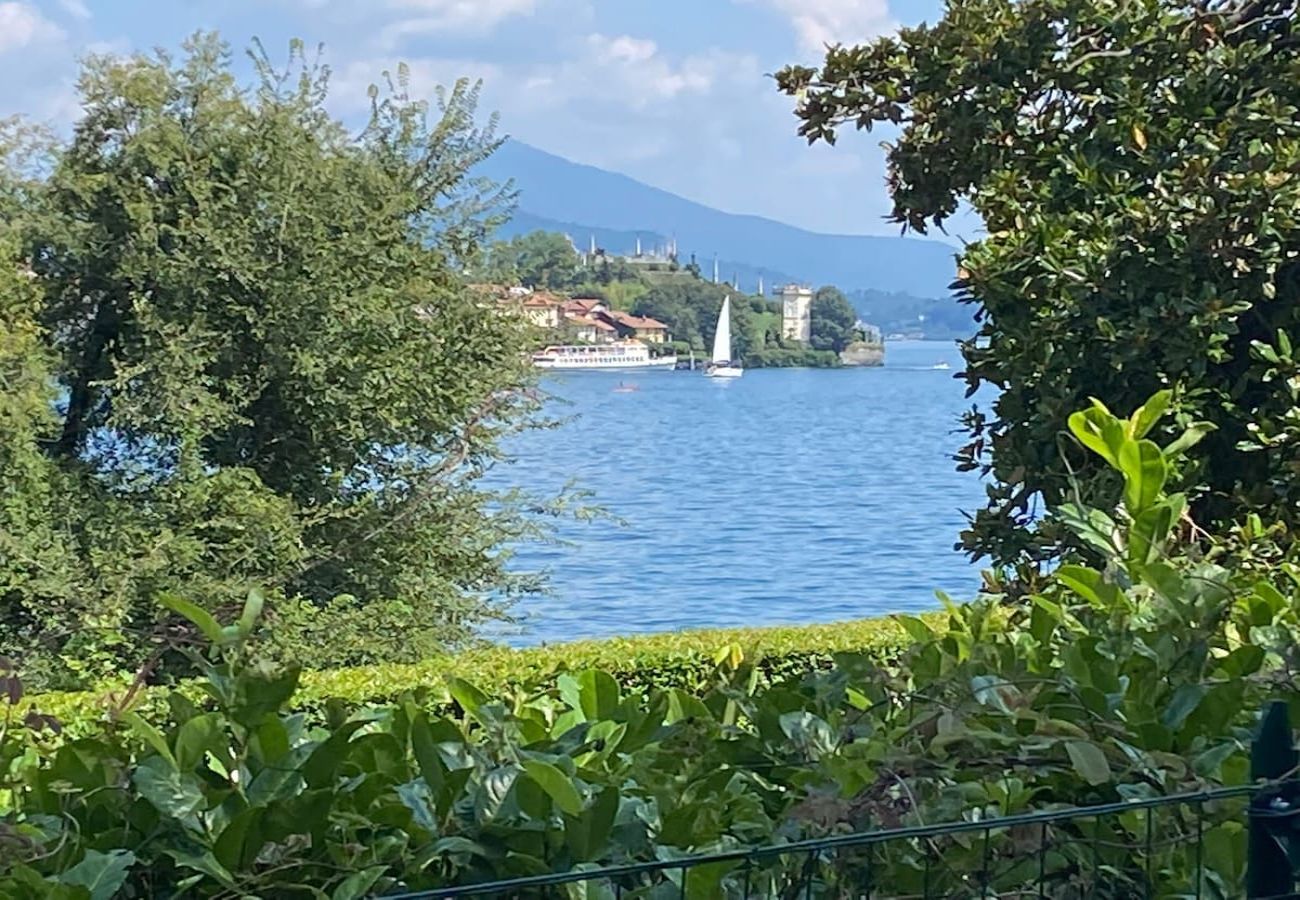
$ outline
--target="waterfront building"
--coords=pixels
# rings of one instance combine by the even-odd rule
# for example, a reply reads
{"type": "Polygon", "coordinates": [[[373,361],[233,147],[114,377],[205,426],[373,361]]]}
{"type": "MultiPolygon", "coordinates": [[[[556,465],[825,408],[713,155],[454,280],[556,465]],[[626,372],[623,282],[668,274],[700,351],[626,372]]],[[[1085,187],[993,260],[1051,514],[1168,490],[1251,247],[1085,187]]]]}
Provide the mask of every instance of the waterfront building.
{"type": "Polygon", "coordinates": [[[782,335],[784,339],[809,343],[811,339],[811,309],[813,293],[810,287],[791,284],[780,289],[783,302],[782,335]]]}

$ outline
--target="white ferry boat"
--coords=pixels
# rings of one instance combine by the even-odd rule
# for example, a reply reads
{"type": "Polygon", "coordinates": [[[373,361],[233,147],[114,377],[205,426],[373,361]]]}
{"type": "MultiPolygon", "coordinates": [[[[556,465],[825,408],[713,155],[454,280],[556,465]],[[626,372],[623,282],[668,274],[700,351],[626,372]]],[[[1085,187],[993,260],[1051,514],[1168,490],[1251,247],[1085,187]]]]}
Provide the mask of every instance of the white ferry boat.
{"type": "Polygon", "coordinates": [[[639,341],[628,340],[607,344],[550,346],[532,355],[533,364],[539,368],[563,370],[604,369],[674,369],[678,360],[675,355],[652,357],[648,347],[639,341]]]}

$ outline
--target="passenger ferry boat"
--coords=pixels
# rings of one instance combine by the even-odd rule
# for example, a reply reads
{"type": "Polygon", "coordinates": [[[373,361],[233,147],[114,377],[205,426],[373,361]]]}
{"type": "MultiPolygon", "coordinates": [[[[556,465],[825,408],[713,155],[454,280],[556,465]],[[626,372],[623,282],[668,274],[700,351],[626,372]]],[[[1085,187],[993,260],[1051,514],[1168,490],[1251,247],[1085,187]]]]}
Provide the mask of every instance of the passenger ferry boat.
{"type": "Polygon", "coordinates": [[[601,369],[637,369],[646,368],[671,370],[676,367],[677,359],[675,355],[652,357],[647,346],[636,339],[607,344],[550,346],[532,355],[533,364],[538,368],[564,370],[601,369]]]}

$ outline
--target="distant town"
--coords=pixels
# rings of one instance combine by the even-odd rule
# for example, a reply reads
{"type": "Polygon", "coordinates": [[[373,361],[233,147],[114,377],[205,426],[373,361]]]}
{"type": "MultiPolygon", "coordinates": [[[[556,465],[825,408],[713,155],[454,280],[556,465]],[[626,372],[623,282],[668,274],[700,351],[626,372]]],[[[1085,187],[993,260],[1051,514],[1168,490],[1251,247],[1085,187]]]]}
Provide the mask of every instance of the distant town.
{"type": "Polygon", "coordinates": [[[583,251],[568,234],[537,232],[493,245],[469,274],[471,287],[521,315],[540,330],[539,345],[587,346],[638,343],[650,357],[677,357],[677,367],[687,368],[710,347],[724,298],[732,297],[730,330],[737,360],[752,368],[771,366],[872,366],[884,363],[884,339],[879,328],[861,321],[843,293],[830,285],[814,290],[810,285],[786,284],[768,290],[760,276],[752,293],[743,290],[737,278],[725,283],[714,260],[710,280],[693,257],[683,265],[673,244],[647,249],[638,244],[628,253],[610,254],[591,240],[583,251]]]}

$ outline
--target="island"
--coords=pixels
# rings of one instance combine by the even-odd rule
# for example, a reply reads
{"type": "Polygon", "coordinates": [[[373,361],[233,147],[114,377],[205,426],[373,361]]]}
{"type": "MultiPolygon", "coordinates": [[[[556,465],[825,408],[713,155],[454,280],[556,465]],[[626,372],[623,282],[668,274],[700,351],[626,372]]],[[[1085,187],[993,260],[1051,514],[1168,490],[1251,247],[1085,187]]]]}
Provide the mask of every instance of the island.
{"type": "Polygon", "coordinates": [[[783,285],[767,290],[760,276],[752,292],[742,289],[738,278],[723,282],[715,261],[711,279],[705,277],[693,255],[684,265],[678,260],[675,246],[635,249],[625,254],[610,254],[591,241],[586,251],[580,251],[570,236],[549,232],[536,232],[492,244],[467,274],[469,285],[523,316],[539,329],[539,348],[552,345],[579,346],[635,341],[645,345],[653,357],[676,357],[678,367],[687,368],[707,355],[724,298],[731,295],[731,322],[735,353],[746,368],[876,366],[884,363],[885,343],[880,329],[862,321],[844,293],[834,286],[783,285]]]}

